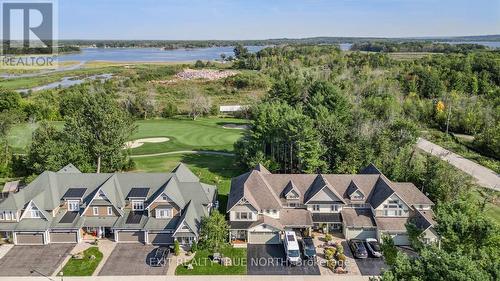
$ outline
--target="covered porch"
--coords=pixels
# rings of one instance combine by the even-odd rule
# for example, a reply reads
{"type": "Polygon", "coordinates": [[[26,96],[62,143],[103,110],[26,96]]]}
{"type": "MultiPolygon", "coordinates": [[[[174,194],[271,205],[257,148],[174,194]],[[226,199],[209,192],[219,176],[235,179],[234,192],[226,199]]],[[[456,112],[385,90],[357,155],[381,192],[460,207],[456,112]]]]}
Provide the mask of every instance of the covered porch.
{"type": "Polygon", "coordinates": [[[321,233],[328,234],[342,233],[342,218],[340,213],[313,213],[312,216],[313,226],[313,230],[321,233]]]}

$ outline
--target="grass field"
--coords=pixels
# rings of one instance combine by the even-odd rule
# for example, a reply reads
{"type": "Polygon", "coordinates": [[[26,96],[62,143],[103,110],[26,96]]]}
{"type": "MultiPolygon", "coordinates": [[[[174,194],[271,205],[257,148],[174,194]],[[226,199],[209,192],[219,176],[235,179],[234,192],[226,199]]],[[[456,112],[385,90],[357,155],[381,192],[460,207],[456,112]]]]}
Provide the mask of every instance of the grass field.
{"type": "Polygon", "coordinates": [[[63,271],[64,276],[91,276],[103,258],[103,254],[99,251],[98,247],[91,247],[84,251],[84,256],[82,260],[72,258],[67,262],[62,271],[63,271]],[[91,259],[91,256],[95,256],[95,259],[91,259]]]}
{"type": "MultiPolygon", "coordinates": [[[[132,135],[131,140],[150,137],[168,137],[171,141],[160,143],[146,143],[142,146],[130,150],[133,155],[158,153],[185,150],[202,150],[225,151],[232,151],[234,142],[242,136],[243,131],[235,129],[226,129],[222,127],[224,124],[231,123],[246,124],[246,120],[230,118],[200,118],[195,121],[185,118],[180,118],[176,119],[162,119],[139,121],[136,122],[137,126],[136,132],[132,135]]],[[[14,127],[11,131],[8,140],[9,144],[15,153],[24,153],[31,142],[31,135],[38,125],[25,123],[14,127]]],[[[53,122],[56,127],[62,128],[63,122],[53,122]]]]}

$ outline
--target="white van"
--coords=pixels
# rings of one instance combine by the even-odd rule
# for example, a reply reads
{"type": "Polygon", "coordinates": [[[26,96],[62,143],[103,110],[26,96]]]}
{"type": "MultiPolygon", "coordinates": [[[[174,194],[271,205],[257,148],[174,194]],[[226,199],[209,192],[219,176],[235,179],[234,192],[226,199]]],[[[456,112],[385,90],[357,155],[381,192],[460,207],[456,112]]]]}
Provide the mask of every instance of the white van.
{"type": "Polygon", "coordinates": [[[300,251],[299,244],[296,235],[294,231],[285,231],[284,248],[285,248],[286,256],[288,262],[293,265],[296,265],[301,262],[300,251]]]}

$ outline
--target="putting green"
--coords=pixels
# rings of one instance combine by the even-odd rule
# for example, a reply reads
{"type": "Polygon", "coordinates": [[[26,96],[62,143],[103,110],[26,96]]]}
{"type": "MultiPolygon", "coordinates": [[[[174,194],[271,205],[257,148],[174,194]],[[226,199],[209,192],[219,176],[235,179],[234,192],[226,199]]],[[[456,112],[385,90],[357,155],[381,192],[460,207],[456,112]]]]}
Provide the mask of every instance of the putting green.
{"type": "MultiPolygon", "coordinates": [[[[166,137],[170,141],[157,143],[145,143],[141,146],[130,150],[133,155],[152,154],[166,152],[186,150],[200,150],[233,151],[233,145],[243,134],[244,130],[232,130],[224,129],[222,126],[228,123],[235,124],[246,124],[246,120],[230,118],[200,118],[194,121],[186,118],[176,118],[174,119],[161,119],[137,121],[137,130],[130,139],[133,140],[145,138],[166,137]]],[[[22,124],[16,126],[12,129],[8,138],[9,144],[16,153],[24,153],[31,142],[31,138],[32,132],[39,126],[36,124],[22,124]]],[[[63,122],[53,122],[57,127],[62,128],[63,122]]]]}

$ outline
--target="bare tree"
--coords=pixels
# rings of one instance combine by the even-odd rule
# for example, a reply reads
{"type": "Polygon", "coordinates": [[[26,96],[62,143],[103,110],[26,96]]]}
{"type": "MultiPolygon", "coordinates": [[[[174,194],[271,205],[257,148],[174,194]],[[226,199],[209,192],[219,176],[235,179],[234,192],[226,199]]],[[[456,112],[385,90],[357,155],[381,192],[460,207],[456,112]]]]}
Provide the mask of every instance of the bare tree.
{"type": "Polygon", "coordinates": [[[190,96],[190,99],[188,100],[189,114],[195,121],[197,117],[198,117],[209,113],[212,105],[212,101],[210,97],[208,97],[196,92],[192,92],[190,96]]]}

